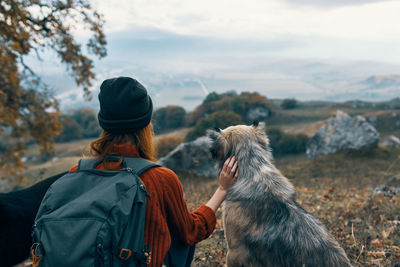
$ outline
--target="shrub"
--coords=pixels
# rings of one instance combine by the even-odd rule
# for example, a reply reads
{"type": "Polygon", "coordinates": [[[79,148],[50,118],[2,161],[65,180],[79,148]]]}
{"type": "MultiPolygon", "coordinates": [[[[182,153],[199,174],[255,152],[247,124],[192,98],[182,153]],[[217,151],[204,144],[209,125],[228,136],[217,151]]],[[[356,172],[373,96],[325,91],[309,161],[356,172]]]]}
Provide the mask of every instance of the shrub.
{"type": "Polygon", "coordinates": [[[282,105],[280,105],[282,109],[293,109],[297,107],[298,105],[298,103],[296,99],[284,99],[281,104],[282,105]]]}
{"type": "Polygon", "coordinates": [[[81,126],[82,130],[82,134],[80,138],[87,138],[98,137],[101,132],[101,129],[98,123],[97,118],[97,117],[94,111],[90,109],[80,109],[75,111],[74,111],[71,116],[70,116],[72,120],[74,120],[81,126]]]}
{"type": "Polygon", "coordinates": [[[169,136],[165,136],[163,137],[159,137],[156,144],[156,157],[159,158],[160,158],[166,155],[174,149],[180,144],[183,142],[183,139],[179,137],[169,136]]]}
{"type": "Polygon", "coordinates": [[[201,136],[205,135],[207,129],[224,128],[229,126],[238,124],[243,123],[241,116],[231,111],[219,111],[213,113],[205,118],[201,119],[196,125],[193,130],[188,133],[184,141],[191,141],[201,136]]]}
{"type": "Polygon", "coordinates": [[[89,138],[98,137],[101,132],[101,129],[98,123],[96,114],[93,110],[89,109],[80,109],[75,111],[69,115],[64,115],[60,117],[60,120],[62,125],[62,129],[59,135],[54,138],[55,142],[67,142],[84,138],[89,138]]]}
{"type": "Polygon", "coordinates": [[[82,136],[82,127],[74,120],[68,117],[63,117],[65,118],[61,118],[62,127],[62,131],[59,135],[55,137],[55,141],[58,142],[68,142],[73,140],[80,139],[82,136]]]}
{"type": "Polygon", "coordinates": [[[303,134],[290,134],[284,133],[281,129],[277,128],[271,128],[267,130],[267,134],[269,138],[270,142],[270,146],[274,155],[277,156],[289,154],[293,154],[304,153],[306,152],[306,146],[309,140],[309,137],[303,134]]]}
{"type": "Polygon", "coordinates": [[[206,110],[204,106],[205,105],[198,105],[192,112],[191,111],[187,117],[187,122],[186,122],[188,126],[192,126],[196,125],[196,123],[204,117],[204,114],[206,114],[206,110]]]}
{"type": "Polygon", "coordinates": [[[156,110],[153,114],[154,129],[156,133],[159,133],[166,130],[179,128],[185,126],[186,114],[186,112],[183,107],[170,105],[171,106],[164,107],[156,110]]]}
{"type": "Polygon", "coordinates": [[[202,104],[197,107],[194,111],[189,114],[188,119],[188,125],[194,125],[202,119],[215,112],[224,111],[231,111],[236,113],[244,119],[247,117],[249,110],[256,108],[261,108],[267,110],[269,114],[273,114],[273,106],[272,102],[262,95],[256,92],[251,93],[249,92],[243,92],[239,95],[233,91],[232,91],[221,94],[214,92],[210,93],[203,102],[202,104]]]}

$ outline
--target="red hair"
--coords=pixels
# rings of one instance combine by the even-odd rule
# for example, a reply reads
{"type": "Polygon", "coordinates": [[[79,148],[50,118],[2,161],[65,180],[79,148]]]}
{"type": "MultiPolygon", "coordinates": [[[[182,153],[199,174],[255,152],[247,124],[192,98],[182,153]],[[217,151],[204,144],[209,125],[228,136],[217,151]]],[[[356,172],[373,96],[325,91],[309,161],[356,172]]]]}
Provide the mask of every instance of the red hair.
{"type": "Polygon", "coordinates": [[[90,155],[96,157],[100,157],[103,159],[103,163],[106,164],[105,158],[110,154],[114,145],[121,144],[135,144],[138,150],[141,157],[151,161],[155,161],[155,153],[153,141],[153,127],[151,122],[146,127],[137,131],[132,133],[122,134],[114,134],[104,131],[101,133],[100,137],[89,144],[89,151],[90,155]]]}

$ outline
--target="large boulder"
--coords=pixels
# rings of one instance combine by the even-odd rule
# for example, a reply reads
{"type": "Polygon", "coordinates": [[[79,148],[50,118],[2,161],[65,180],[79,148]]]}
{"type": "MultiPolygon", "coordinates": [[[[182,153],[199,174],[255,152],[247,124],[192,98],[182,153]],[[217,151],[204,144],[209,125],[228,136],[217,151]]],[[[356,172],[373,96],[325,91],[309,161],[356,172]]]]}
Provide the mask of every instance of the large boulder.
{"type": "Polygon", "coordinates": [[[328,120],[328,122],[317,131],[316,134],[312,137],[307,145],[307,150],[306,152],[309,158],[318,158],[325,155],[330,154],[342,149],[351,149],[358,150],[377,146],[380,136],[376,129],[361,116],[352,117],[342,111],[338,110],[335,117],[328,120]]]}
{"type": "Polygon", "coordinates": [[[214,160],[210,151],[211,144],[211,140],[207,137],[203,136],[198,138],[194,141],[180,144],[180,145],[168,154],[160,159],[158,163],[163,166],[167,167],[171,169],[175,172],[181,172],[190,173],[198,176],[212,178],[216,177],[218,174],[216,167],[216,160],[214,160]]]}

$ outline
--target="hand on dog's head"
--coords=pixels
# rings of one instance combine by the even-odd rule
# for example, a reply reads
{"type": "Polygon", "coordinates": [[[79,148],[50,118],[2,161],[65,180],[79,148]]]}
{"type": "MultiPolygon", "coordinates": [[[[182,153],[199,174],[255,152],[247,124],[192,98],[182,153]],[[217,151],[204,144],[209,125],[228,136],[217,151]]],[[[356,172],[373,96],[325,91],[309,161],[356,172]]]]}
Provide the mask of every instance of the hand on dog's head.
{"type": "Polygon", "coordinates": [[[267,137],[265,133],[265,124],[262,122],[260,123],[256,121],[251,125],[242,125],[230,126],[222,130],[219,128],[215,128],[215,130],[207,130],[207,136],[211,139],[212,143],[210,150],[211,154],[219,162],[220,168],[225,160],[231,156],[237,156],[236,152],[240,146],[241,148],[245,142],[254,141],[264,149],[268,149],[269,142],[267,137]]]}

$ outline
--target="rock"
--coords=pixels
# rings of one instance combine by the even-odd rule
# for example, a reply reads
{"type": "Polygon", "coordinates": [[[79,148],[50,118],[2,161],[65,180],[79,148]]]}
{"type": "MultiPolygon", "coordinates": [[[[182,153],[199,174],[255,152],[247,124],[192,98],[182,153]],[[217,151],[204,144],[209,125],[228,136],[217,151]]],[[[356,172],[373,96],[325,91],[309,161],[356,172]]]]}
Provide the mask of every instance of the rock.
{"type": "Polygon", "coordinates": [[[400,147],[400,139],[397,137],[393,135],[392,135],[388,137],[382,144],[387,146],[394,147],[400,147]]]}
{"type": "Polygon", "coordinates": [[[267,119],[270,115],[270,111],[268,109],[259,107],[257,107],[249,110],[247,114],[247,118],[251,121],[263,121],[267,119]]]}
{"type": "Polygon", "coordinates": [[[384,184],[383,184],[376,187],[371,190],[376,194],[379,194],[384,195],[389,197],[393,197],[395,195],[400,193],[400,188],[398,187],[391,187],[384,184]]]}
{"type": "Polygon", "coordinates": [[[217,177],[218,173],[216,167],[216,160],[214,160],[210,151],[211,141],[208,137],[204,137],[200,137],[193,141],[181,144],[168,154],[160,159],[158,163],[161,165],[171,169],[175,172],[183,172],[192,174],[203,177],[212,178],[217,177]]]}
{"type": "Polygon", "coordinates": [[[378,119],[377,116],[371,116],[367,118],[367,121],[372,124],[375,125],[376,125],[378,119]]]}
{"type": "Polygon", "coordinates": [[[380,136],[376,129],[362,116],[351,117],[343,111],[337,110],[336,117],[329,119],[327,123],[321,127],[311,139],[307,145],[307,150],[306,152],[309,158],[318,158],[325,155],[330,154],[342,149],[352,149],[357,150],[369,148],[377,146],[380,136]]]}

